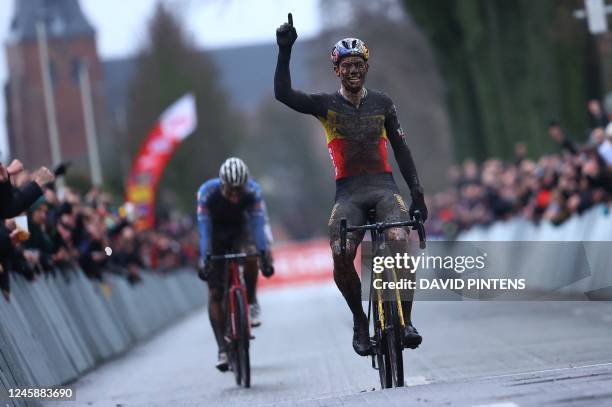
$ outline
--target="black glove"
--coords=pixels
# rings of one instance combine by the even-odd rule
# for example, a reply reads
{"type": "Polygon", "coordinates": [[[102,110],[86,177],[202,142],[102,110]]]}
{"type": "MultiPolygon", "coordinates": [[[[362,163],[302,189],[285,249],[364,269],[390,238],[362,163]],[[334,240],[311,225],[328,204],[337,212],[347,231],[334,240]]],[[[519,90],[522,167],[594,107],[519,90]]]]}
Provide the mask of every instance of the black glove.
{"type": "Polygon", "coordinates": [[[198,277],[203,281],[208,281],[209,272],[210,268],[208,264],[204,259],[199,259],[197,269],[198,273],[198,277]]]}
{"type": "Polygon", "coordinates": [[[293,20],[292,15],[290,12],[288,15],[288,22],[283,24],[276,30],[276,34],[277,42],[279,49],[286,51],[290,51],[298,36],[295,28],[293,25],[293,20]]]}
{"type": "Polygon", "coordinates": [[[412,200],[411,205],[409,211],[410,216],[414,219],[415,212],[419,211],[421,215],[422,221],[425,222],[428,216],[428,210],[426,206],[424,196],[423,189],[420,185],[411,189],[411,194],[412,200]]]}
{"type": "Polygon", "coordinates": [[[261,270],[263,275],[267,278],[271,277],[274,273],[274,268],[272,262],[272,257],[269,251],[261,251],[260,253],[261,265],[261,270]]]}

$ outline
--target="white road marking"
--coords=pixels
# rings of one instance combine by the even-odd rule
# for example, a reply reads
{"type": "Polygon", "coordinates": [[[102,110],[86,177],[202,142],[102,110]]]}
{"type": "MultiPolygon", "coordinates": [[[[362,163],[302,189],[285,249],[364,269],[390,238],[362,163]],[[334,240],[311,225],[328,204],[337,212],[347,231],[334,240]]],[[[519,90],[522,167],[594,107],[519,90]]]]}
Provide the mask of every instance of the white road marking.
{"type": "Polygon", "coordinates": [[[430,384],[432,381],[423,376],[410,376],[405,378],[405,386],[417,386],[419,385],[430,384]]]}
{"type": "Polygon", "coordinates": [[[560,368],[549,369],[533,371],[496,375],[480,377],[476,379],[494,379],[508,377],[520,376],[533,374],[548,373],[561,372],[563,371],[580,369],[601,367],[608,366],[612,366],[612,362],[603,363],[586,365],[571,366],[560,368]]]}

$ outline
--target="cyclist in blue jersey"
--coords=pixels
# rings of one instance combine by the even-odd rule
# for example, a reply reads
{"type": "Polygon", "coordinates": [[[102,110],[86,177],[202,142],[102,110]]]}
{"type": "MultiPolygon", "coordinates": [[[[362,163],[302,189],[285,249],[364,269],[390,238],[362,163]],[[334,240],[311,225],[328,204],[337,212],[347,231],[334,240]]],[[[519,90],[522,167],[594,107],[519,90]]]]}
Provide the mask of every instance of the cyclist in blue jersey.
{"type": "MultiPolygon", "coordinates": [[[[206,262],[207,254],[218,255],[235,252],[253,253],[256,249],[260,256],[262,274],[269,278],[274,272],[270,250],[271,235],[267,220],[265,206],[259,185],[250,177],[245,163],[240,158],[230,157],[222,164],[218,178],[207,181],[199,188],[197,196],[197,213],[200,235],[200,259],[199,277],[208,283],[209,295],[209,316],[218,346],[218,361],[216,367],[222,371],[228,370],[228,360],[225,348],[225,303],[224,298],[228,275],[220,262],[206,262]]],[[[250,258],[245,261],[244,275],[247,288],[247,294],[250,306],[250,318],[252,326],[257,326],[261,323],[259,318],[260,310],[256,297],[256,285],[258,273],[258,266],[256,258],[250,258]]]]}

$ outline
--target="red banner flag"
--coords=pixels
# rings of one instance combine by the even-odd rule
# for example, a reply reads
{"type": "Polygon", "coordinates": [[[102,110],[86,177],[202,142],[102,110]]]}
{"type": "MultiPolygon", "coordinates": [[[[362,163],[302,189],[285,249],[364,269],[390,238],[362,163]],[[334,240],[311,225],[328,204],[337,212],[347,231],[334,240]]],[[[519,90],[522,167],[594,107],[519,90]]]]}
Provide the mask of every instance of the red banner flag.
{"type": "Polygon", "coordinates": [[[187,94],[164,111],[149,133],[133,162],[127,185],[127,201],[134,205],[136,218],[136,224],[139,229],[146,229],[154,226],[155,220],[155,200],[158,184],[164,169],[180,143],[194,131],[197,125],[195,98],[192,94],[187,94]]]}

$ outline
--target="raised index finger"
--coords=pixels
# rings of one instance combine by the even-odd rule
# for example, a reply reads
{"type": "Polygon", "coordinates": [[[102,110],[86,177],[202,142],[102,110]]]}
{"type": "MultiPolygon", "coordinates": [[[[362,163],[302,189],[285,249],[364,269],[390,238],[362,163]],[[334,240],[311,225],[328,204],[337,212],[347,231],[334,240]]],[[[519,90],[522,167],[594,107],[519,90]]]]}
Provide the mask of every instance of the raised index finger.
{"type": "Polygon", "coordinates": [[[291,26],[293,26],[293,20],[292,13],[288,13],[288,24],[291,26]]]}

